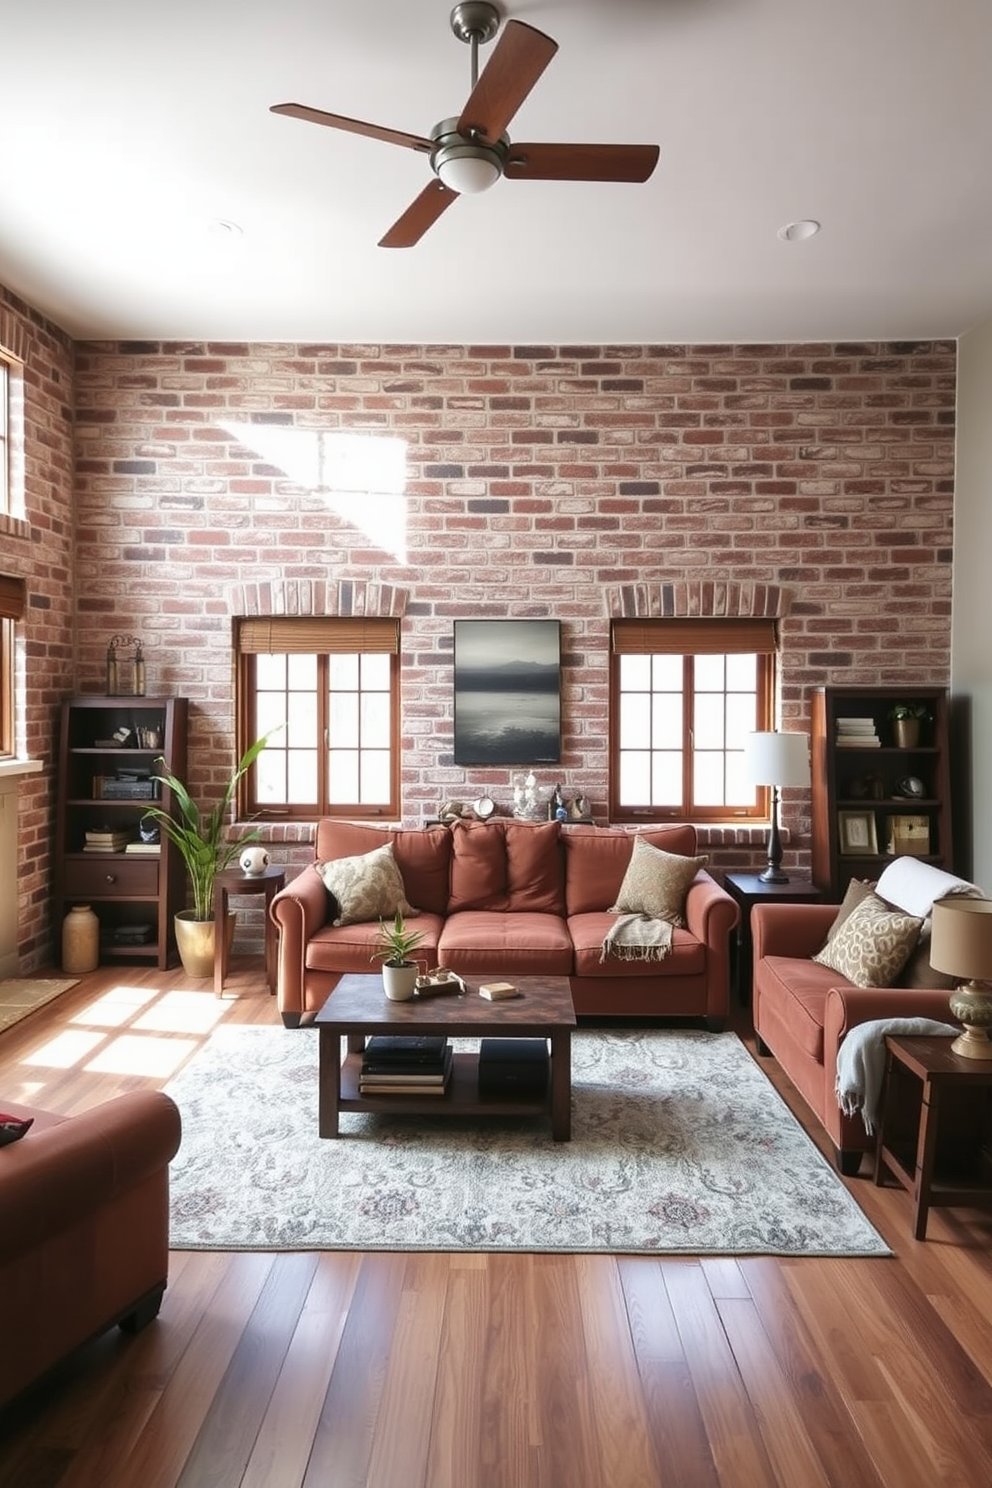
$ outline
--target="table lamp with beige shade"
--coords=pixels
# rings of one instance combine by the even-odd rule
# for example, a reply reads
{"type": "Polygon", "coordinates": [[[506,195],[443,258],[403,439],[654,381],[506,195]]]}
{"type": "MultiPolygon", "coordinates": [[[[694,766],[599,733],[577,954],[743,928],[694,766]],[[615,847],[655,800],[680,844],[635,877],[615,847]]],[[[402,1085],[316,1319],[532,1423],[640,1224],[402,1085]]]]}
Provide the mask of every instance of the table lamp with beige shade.
{"type": "Polygon", "coordinates": [[[955,1039],[951,1046],[952,1051],[965,1057],[992,1061],[992,1041],[988,1035],[992,1023],[992,900],[961,897],[952,897],[934,901],[929,964],[935,969],[963,979],[963,984],[949,994],[950,1011],[964,1026],[964,1032],[955,1039]]]}

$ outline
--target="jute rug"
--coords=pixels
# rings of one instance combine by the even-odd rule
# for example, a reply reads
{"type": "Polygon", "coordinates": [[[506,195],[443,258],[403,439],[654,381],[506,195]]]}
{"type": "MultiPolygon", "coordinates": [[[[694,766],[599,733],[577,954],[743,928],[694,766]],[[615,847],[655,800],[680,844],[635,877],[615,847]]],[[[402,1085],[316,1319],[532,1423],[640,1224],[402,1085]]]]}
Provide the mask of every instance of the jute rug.
{"type": "Polygon", "coordinates": [[[183,1139],[172,1169],[171,1244],[175,1249],[529,1251],[885,1256],[889,1250],[735,1035],[687,1031],[579,1032],[573,1038],[573,1139],[556,1144],[546,1123],[519,1120],[419,1118],[343,1113],[341,1137],[324,1141],[317,1134],[317,1034],[307,1029],[221,1027],[167,1088],[182,1110],[183,1139]]]}
{"type": "Polygon", "coordinates": [[[12,1026],[78,983],[78,978],[49,979],[9,978],[0,980],[0,1031],[12,1026]]]}

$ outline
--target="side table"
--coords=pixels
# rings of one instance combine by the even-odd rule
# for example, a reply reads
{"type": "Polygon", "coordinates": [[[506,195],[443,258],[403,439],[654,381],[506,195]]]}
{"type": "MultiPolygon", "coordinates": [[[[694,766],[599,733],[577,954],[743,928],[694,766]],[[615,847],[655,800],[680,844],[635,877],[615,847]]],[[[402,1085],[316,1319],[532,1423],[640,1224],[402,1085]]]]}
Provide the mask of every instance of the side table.
{"type": "Polygon", "coordinates": [[[285,869],[280,866],[269,865],[262,874],[246,875],[239,869],[230,869],[216,875],[214,891],[215,951],[214,964],[214,988],[216,997],[221,997],[227,972],[227,940],[223,929],[228,911],[229,896],[247,896],[264,894],[264,917],[265,973],[270,994],[275,992],[277,975],[277,931],[269,912],[271,903],[277,892],[283,888],[286,880],[285,869]]]}
{"type": "Polygon", "coordinates": [[[992,1060],[975,1060],[952,1053],[950,1036],[886,1037],[886,1066],[875,1160],[875,1184],[882,1186],[887,1169],[913,1197],[914,1238],[924,1241],[930,1207],[960,1204],[984,1204],[992,1201],[992,1162],[988,1146],[992,1121],[992,1060]]]}
{"type": "Polygon", "coordinates": [[[733,988],[742,1006],[750,1003],[752,979],[752,940],[750,928],[750,912],[755,903],[806,902],[821,902],[823,894],[808,878],[795,876],[782,883],[764,882],[759,873],[732,870],[723,874],[723,886],[740,907],[741,913],[732,944],[731,962],[733,988]]]}

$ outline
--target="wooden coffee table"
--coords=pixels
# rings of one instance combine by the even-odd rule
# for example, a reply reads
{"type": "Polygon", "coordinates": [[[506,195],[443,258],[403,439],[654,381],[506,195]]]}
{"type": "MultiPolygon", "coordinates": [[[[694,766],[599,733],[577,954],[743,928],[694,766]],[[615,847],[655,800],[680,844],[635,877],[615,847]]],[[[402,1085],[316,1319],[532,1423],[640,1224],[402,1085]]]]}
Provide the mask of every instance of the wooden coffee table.
{"type": "Polygon", "coordinates": [[[465,978],[466,994],[393,1002],[387,1000],[378,974],[345,974],[315,1019],[319,1032],[319,1135],[325,1138],[338,1137],[340,1111],[449,1116],[550,1115],[554,1140],[567,1142],[571,1134],[571,1036],[576,1020],[567,977],[515,977],[521,998],[492,1003],[478,996],[479,978],[465,978]],[[366,1037],[381,1033],[458,1037],[543,1038],[551,1041],[550,1084],[539,1096],[516,1093],[501,1097],[480,1095],[476,1052],[456,1052],[450,1084],[445,1096],[360,1095],[359,1074],[366,1037]],[[341,1037],[348,1042],[342,1061],[341,1037]]]}

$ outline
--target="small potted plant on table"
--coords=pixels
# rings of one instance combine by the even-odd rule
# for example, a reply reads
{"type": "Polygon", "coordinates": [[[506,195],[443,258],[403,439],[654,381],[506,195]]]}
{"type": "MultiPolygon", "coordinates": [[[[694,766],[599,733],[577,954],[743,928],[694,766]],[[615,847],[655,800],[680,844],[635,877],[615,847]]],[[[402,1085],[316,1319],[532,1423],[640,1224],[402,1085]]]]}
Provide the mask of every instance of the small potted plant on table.
{"type": "Polygon", "coordinates": [[[411,954],[420,944],[423,939],[423,932],[408,929],[401,913],[398,909],[391,925],[381,920],[377,945],[370,958],[381,960],[383,984],[386,996],[390,1000],[409,1000],[413,998],[419,968],[417,962],[411,959],[411,954]]]}

